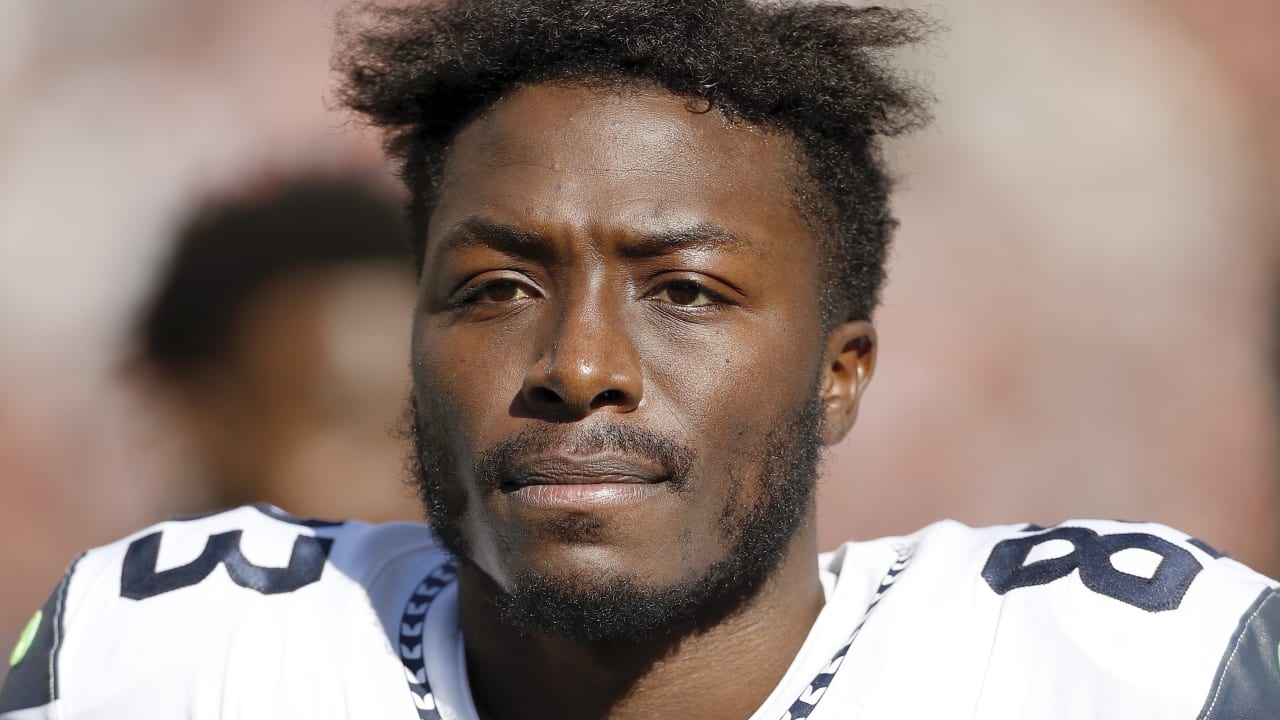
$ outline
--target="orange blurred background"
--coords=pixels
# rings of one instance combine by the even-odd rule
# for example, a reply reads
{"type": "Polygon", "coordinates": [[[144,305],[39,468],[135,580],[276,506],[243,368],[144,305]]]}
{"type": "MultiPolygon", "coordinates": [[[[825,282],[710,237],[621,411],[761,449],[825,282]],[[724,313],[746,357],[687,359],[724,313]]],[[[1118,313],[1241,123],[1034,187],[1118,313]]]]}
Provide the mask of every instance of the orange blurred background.
{"type": "MultiPolygon", "coordinates": [[[[928,7],[951,29],[927,46],[901,56],[904,69],[931,84],[940,99],[936,125],[891,149],[904,183],[897,204],[902,223],[879,324],[880,366],[852,437],[830,454],[821,487],[820,530],[823,544],[908,531],[944,516],[975,524],[1091,517],[1159,520],[1179,527],[1274,575],[1280,574],[1280,487],[1271,348],[1280,187],[1280,4],[1264,0],[1212,5],[1191,0],[958,0],[928,7]]],[[[0,645],[6,648],[76,554],[186,509],[191,494],[177,484],[189,455],[169,430],[170,419],[120,375],[138,318],[182,219],[207,198],[270,178],[298,174],[357,175],[392,188],[373,136],[332,106],[328,60],[336,0],[117,0],[113,2],[17,0],[0,5],[0,645]]],[[[398,482],[399,478],[358,477],[352,483],[398,482]]]]}

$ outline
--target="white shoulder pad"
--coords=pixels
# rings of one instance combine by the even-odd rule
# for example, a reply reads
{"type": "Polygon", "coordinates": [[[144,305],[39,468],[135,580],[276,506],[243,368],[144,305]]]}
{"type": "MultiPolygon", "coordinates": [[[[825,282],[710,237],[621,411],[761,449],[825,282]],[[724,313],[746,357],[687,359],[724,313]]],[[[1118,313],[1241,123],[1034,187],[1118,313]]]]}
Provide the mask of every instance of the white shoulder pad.
{"type": "MultiPolygon", "coordinates": [[[[1116,717],[1193,717],[1201,710],[1204,717],[1280,717],[1280,705],[1269,705],[1267,713],[1210,715],[1212,700],[1227,673],[1225,667],[1249,620],[1268,607],[1276,620],[1275,583],[1195,538],[1158,523],[1068,521],[1052,527],[992,528],[981,532],[987,545],[981,571],[982,583],[1000,600],[989,668],[993,678],[1006,675],[1010,683],[1039,687],[1039,696],[1063,706],[1107,708],[1116,717]]],[[[1280,697],[1280,673],[1274,641],[1265,654],[1269,668],[1254,667],[1233,677],[1253,676],[1243,684],[1269,692],[1273,702],[1280,697]]],[[[998,690],[984,697],[985,708],[1013,711],[998,690]]],[[[1268,639],[1280,628],[1273,624],[1268,639]]]]}
{"type": "Polygon", "coordinates": [[[1160,524],[1082,520],[1046,527],[1025,524],[974,529],[948,520],[892,542],[907,549],[909,558],[853,645],[844,692],[868,717],[1065,718],[1280,718],[1280,678],[1276,644],[1280,639],[1280,603],[1274,582],[1184,533],[1160,524]]]}
{"type": "Polygon", "coordinates": [[[261,505],[161,523],[106,546],[88,551],[76,561],[44,609],[31,648],[15,667],[0,694],[0,720],[25,718],[36,708],[57,709],[57,717],[195,717],[194,709],[239,692],[225,687],[236,672],[268,678],[285,668],[335,662],[316,658],[319,648],[340,646],[353,663],[366,662],[388,646],[377,611],[378,579],[389,564],[410,560],[420,567],[440,560],[425,526],[404,523],[385,526],[297,519],[271,506],[261,505]],[[334,615],[353,622],[355,629],[332,627],[334,615]]]}

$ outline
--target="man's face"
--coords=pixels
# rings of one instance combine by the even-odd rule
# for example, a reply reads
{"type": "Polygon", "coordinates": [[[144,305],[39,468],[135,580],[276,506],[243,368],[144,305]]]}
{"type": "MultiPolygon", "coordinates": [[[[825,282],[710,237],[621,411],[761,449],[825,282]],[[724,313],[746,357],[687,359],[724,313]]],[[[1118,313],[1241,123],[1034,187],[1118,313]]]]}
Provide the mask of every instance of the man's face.
{"type": "Polygon", "coordinates": [[[819,253],[795,203],[796,166],[784,137],[744,123],[729,125],[718,112],[699,113],[684,99],[659,90],[604,90],[575,86],[535,85],[515,91],[461,131],[450,149],[428,231],[413,350],[419,448],[438,534],[507,593],[527,582],[585,594],[619,586],[642,592],[691,586],[738,554],[762,554],[743,536],[781,528],[788,544],[808,515],[822,405],[818,400],[828,353],[819,313],[819,253]]]}

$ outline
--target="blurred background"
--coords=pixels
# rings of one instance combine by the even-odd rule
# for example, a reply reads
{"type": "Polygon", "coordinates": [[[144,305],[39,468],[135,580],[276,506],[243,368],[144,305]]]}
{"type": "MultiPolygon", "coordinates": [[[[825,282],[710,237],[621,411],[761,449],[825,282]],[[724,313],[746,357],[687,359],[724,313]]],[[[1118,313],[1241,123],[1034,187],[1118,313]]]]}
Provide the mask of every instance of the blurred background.
{"type": "MultiPolygon", "coordinates": [[[[943,516],[978,524],[1091,517],[1156,520],[1177,526],[1273,575],[1280,574],[1280,470],[1277,466],[1273,289],[1280,232],[1280,4],[1267,0],[1212,4],[1187,0],[958,0],[929,7],[951,30],[901,61],[940,96],[936,124],[890,151],[904,182],[897,204],[902,222],[879,326],[880,366],[852,436],[829,455],[821,487],[820,528],[822,543],[908,532],[943,516]]],[[[375,136],[333,106],[328,65],[336,0],[8,0],[0,4],[0,647],[7,647],[77,553],[169,516],[261,496],[301,515],[416,517],[416,502],[400,487],[401,452],[391,434],[404,394],[412,283],[400,256],[373,232],[325,234],[343,221],[281,226],[337,207],[383,229],[399,190],[382,163],[375,136]],[[207,249],[255,233],[294,237],[287,252],[262,241],[222,253],[207,249]],[[194,340],[172,329],[197,326],[210,332],[194,340]]]]}

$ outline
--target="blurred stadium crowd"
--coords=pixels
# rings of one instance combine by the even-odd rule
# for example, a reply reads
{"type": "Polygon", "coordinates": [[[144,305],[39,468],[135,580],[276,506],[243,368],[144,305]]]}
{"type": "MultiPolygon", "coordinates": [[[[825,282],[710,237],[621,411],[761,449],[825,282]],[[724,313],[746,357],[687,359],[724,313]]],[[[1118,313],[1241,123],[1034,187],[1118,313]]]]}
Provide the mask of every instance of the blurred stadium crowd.
{"type": "MultiPolygon", "coordinates": [[[[820,528],[824,543],[910,531],[942,516],[977,524],[1089,517],[1159,520],[1184,529],[1273,575],[1280,573],[1280,471],[1276,458],[1274,298],[1280,230],[1280,4],[1264,0],[1214,4],[1184,0],[958,0],[930,7],[950,30],[902,60],[903,69],[926,78],[939,97],[936,125],[891,151],[903,177],[897,245],[880,326],[879,372],[851,438],[830,454],[821,487],[820,528]]],[[[304,271],[256,288],[210,355],[191,373],[157,362],[146,328],[157,311],[234,301],[165,294],[198,227],[281,200],[303,218],[346,201],[289,200],[290,192],[342,192],[365,210],[399,202],[372,135],[332,106],[328,62],[337,0],[67,0],[0,3],[0,646],[7,646],[77,552],[174,514],[262,497],[300,514],[414,517],[417,503],[399,486],[400,452],[392,436],[405,392],[412,277],[392,251],[350,250],[355,269],[304,259],[304,271]]],[[[305,244],[342,220],[280,231],[305,244]]],[[[241,260],[287,265],[275,250],[241,260]]]]}

